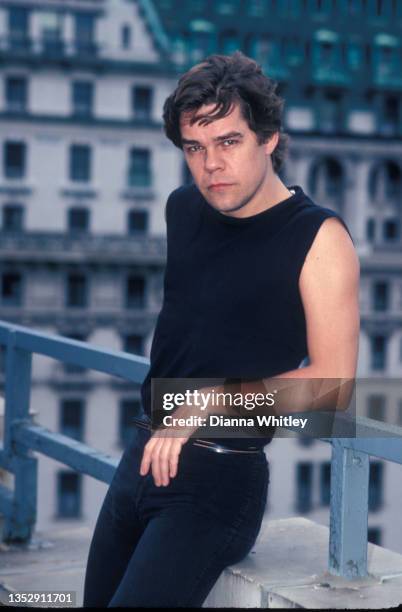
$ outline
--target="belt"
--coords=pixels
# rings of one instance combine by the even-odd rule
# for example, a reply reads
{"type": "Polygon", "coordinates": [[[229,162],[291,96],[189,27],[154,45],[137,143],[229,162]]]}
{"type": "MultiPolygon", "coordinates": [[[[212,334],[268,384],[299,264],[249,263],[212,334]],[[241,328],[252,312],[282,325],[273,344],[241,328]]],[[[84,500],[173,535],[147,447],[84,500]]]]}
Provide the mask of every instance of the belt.
{"type": "MultiPolygon", "coordinates": [[[[215,452],[220,453],[224,453],[228,454],[232,453],[237,454],[252,454],[264,452],[261,448],[251,447],[247,449],[235,449],[219,444],[213,442],[209,440],[198,439],[194,439],[191,443],[195,446],[202,447],[215,452]]],[[[151,424],[147,421],[136,418],[132,418],[132,420],[136,426],[151,431],[151,424]]]]}
{"type": "Polygon", "coordinates": [[[258,449],[255,447],[251,447],[247,449],[235,449],[219,444],[212,442],[208,440],[198,439],[193,440],[193,445],[196,446],[203,447],[218,453],[227,453],[246,454],[250,454],[261,453],[263,449],[258,449]]]}

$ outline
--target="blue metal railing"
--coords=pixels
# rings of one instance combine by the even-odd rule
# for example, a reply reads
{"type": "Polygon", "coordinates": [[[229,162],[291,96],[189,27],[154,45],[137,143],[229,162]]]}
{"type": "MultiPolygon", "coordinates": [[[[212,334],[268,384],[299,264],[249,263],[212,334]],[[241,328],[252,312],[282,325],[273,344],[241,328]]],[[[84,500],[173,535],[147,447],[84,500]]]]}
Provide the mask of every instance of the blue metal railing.
{"type": "MultiPolygon", "coordinates": [[[[4,442],[0,449],[0,467],[14,474],[14,490],[0,485],[0,514],[4,515],[3,540],[8,541],[25,541],[30,538],[36,521],[37,491],[37,459],[33,457],[31,451],[37,451],[77,470],[107,483],[111,482],[118,460],[64,435],[50,431],[32,422],[29,412],[32,354],[38,354],[119,377],[135,383],[141,383],[146,376],[149,366],[149,359],[117,351],[95,347],[80,341],[33,331],[26,327],[0,322],[0,345],[6,348],[5,373],[5,399],[4,442]]],[[[357,437],[322,439],[332,444],[331,473],[329,563],[329,572],[350,579],[367,575],[367,546],[369,455],[380,457],[385,460],[402,463],[402,429],[363,417],[357,417],[357,437]]]]}

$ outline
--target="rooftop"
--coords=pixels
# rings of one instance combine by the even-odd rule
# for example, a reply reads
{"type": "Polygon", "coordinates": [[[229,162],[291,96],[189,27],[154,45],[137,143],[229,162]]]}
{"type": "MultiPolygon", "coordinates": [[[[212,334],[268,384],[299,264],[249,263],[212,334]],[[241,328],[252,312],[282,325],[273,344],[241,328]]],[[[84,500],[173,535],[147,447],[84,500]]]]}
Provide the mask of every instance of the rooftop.
{"type": "MultiPolygon", "coordinates": [[[[204,607],[291,607],[335,609],[377,609],[396,606],[402,604],[402,555],[372,544],[368,544],[368,576],[352,582],[342,577],[331,575],[327,570],[328,540],[329,532],[328,528],[301,517],[288,519],[274,520],[265,519],[255,547],[243,561],[226,569],[221,576],[206,600],[204,607]]],[[[30,544],[18,545],[0,544],[0,605],[8,605],[9,594],[34,591],[60,592],[73,591],[75,595],[75,606],[82,606],[86,563],[92,531],[90,527],[65,524],[56,530],[34,533],[30,544]]]]}

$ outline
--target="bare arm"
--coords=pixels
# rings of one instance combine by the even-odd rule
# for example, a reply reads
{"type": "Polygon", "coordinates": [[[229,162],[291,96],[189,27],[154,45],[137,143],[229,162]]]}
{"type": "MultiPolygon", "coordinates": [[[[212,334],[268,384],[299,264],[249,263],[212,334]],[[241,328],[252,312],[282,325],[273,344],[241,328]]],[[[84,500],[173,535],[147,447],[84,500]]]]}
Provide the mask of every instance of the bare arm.
{"type": "Polygon", "coordinates": [[[359,260],[350,237],[345,229],[337,219],[331,217],[323,222],[308,253],[299,278],[299,287],[306,318],[308,351],[310,362],[309,366],[285,372],[272,379],[264,379],[264,386],[268,390],[274,386],[278,387],[278,379],[298,379],[300,382],[293,386],[294,393],[288,397],[293,401],[280,402],[279,413],[293,412],[330,407],[342,410],[347,408],[353,388],[357,365],[360,320],[359,311],[359,285],[360,269],[359,260]]]}

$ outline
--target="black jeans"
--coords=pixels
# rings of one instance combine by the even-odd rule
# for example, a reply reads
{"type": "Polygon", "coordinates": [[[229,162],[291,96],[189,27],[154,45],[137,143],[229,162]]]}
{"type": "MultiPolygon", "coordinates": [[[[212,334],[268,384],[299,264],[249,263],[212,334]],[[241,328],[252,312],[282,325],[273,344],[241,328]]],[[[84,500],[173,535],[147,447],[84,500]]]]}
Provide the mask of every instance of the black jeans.
{"type": "Polygon", "coordinates": [[[239,562],[250,552],[259,533],[265,509],[269,479],[269,466],[264,452],[253,454],[220,454],[204,448],[194,446],[191,439],[183,446],[180,454],[177,474],[166,487],[155,485],[151,469],[146,476],[140,476],[139,471],[144,446],[151,435],[149,431],[137,429],[122,457],[106,495],[96,524],[89,552],[84,587],[84,607],[200,607],[225,567],[239,562]]]}

